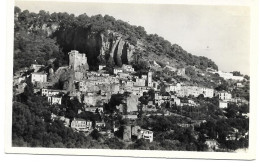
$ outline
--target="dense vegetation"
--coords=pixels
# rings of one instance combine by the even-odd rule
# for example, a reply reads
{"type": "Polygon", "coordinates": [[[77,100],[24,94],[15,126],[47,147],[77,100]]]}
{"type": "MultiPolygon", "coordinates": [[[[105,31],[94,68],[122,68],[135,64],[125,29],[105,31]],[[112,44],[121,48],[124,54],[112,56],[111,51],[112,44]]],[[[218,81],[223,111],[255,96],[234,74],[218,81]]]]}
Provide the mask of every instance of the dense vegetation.
{"type": "Polygon", "coordinates": [[[214,69],[218,68],[214,62],[207,58],[195,56],[187,52],[176,44],[172,44],[163,38],[155,34],[147,34],[144,28],[140,26],[133,26],[121,20],[117,20],[111,16],[105,15],[106,16],[98,15],[89,17],[85,13],[75,17],[73,14],[63,13],[49,13],[41,10],[38,14],[26,10],[22,11],[16,6],[14,11],[15,15],[14,51],[14,72],[20,68],[29,66],[32,63],[36,61],[40,64],[45,64],[49,58],[57,58],[61,65],[67,63],[67,54],[70,50],[75,49],[86,54],[91,68],[104,61],[99,57],[100,51],[100,34],[102,34],[106,37],[109,36],[108,30],[120,33],[125,40],[129,42],[137,48],[134,56],[139,57],[140,61],[143,56],[153,55],[167,57],[176,61],[181,64],[183,63],[187,65],[195,66],[198,68],[203,69],[210,67],[214,69]],[[140,51],[137,46],[138,41],[144,45],[144,50],[140,51]]]}

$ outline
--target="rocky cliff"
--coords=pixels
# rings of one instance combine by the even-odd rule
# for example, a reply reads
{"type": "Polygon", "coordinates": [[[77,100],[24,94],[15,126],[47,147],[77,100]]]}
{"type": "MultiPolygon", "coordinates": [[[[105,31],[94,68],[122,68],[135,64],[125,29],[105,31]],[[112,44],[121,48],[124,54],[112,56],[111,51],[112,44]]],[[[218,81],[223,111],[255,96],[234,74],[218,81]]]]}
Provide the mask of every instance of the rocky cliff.
{"type": "Polygon", "coordinates": [[[90,32],[89,30],[81,28],[77,28],[75,29],[70,29],[63,31],[57,30],[54,35],[57,39],[58,44],[62,47],[64,52],[68,52],[71,50],[77,50],[81,53],[85,53],[88,59],[88,63],[91,69],[96,69],[99,64],[106,64],[110,61],[114,65],[121,67],[123,63],[124,64],[129,64],[133,59],[133,53],[136,47],[132,45],[126,40],[125,40],[124,36],[116,32],[109,31],[100,33],[90,32]]]}
{"type": "Polygon", "coordinates": [[[42,11],[37,14],[26,11],[22,11],[16,8],[14,34],[14,65],[15,70],[29,66],[36,59],[38,63],[43,64],[51,58],[56,58],[58,63],[64,66],[69,62],[67,54],[72,50],[76,50],[81,53],[85,53],[87,57],[90,70],[97,70],[99,64],[105,64],[111,67],[120,66],[123,64],[133,64],[137,70],[143,68],[138,68],[143,62],[156,61],[166,64],[167,63],[179,67],[195,66],[197,68],[203,70],[210,68],[217,70],[218,68],[214,62],[206,57],[196,56],[189,53],[176,44],[172,44],[168,41],[156,34],[147,34],[144,27],[132,25],[121,20],[117,20],[111,16],[94,15],[90,17],[85,14],[77,16],[66,13],[54,13],[50,14],[46,12],[42,11]]]}

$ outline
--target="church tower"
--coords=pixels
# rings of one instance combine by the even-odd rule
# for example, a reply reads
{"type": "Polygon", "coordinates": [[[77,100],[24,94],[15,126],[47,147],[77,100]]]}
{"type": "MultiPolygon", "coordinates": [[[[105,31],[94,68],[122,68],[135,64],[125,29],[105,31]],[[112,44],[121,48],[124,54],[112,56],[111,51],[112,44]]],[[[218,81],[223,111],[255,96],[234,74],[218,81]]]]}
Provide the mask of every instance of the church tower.
{"type": "Polygon", "coordinates": [[[147,79],[148,87],[152,87],[153,83],[152,85],[152,72],[150,71],[149,70],[147,79]]]}

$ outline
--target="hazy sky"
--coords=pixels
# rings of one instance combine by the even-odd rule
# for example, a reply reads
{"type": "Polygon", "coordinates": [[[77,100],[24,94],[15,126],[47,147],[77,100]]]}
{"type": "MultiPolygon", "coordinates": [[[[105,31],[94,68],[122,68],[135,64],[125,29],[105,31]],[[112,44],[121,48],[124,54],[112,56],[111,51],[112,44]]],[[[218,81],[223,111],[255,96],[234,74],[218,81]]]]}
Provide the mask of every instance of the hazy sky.
{"type": "Polygon", "coordinates": [[[181,46],[185,50],[194,55],[207,57],[213,60],[218,65],[220,70],[227,71],[240,71],[244,74],[249,74],[250,38],[250,8],[234,6],[203,6],[171,5],[125,4],[117,4],[70,2],[25,2],[17,1],[15,4],[23,10],[27,9],[31,12],[37,12],[41,10],[52,12],[65,12],[77,15],[85,13],[90,16],[98,14],[106,15],[107,14],[127,22],[130,24],[143,26],[149,34],[155,33],[163,37],[168,40],[173,44],[175,43],[181,46]]]}

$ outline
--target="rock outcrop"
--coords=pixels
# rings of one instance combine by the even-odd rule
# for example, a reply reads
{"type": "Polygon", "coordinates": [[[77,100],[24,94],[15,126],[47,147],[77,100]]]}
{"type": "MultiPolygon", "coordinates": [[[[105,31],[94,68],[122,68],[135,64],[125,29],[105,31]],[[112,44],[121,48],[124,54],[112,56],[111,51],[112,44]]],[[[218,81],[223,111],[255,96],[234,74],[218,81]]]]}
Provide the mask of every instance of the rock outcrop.
{"type": "Polygon", "coordinates": [[[135,49],[135,46],[131,45],[125,38],[124,36],[116,32],[110,31],[109,30],[105,33],[100,33],[92,32],[89,30],[81,28],[74,29],[68,29],[64,31],[57,30],[54,34],[57,38],[58,44],[65,50],[63,50],[66,54],[72,50],[77,50],[81,53],[85,53],[87,57],[87,60],[91,70],[96,67],[100,64],[106,64],[110,61],[112,61],[112,64],[120,67],[123,64],[129,64],[133,59],[133,53],[135,49]]]}
{"type": "Polygon", "coordinates": [[[129,64],[133,59],[132,57],[134,50],[135,47],[128,42],[129,41],[124,40],[122,35],[114,32],[108,31],[109,33],[108,37],[104,37],[104,35],[102,34],[100,34],[102,41],[102,45],[100,49],[100,53],[99,57],[100,61],[104,64],[104,60],[113,60],[114,64],[120,67],[123,65],[121,64],[129,64]],[[109,53],[109,55],[106,54],[109,53]]]}

